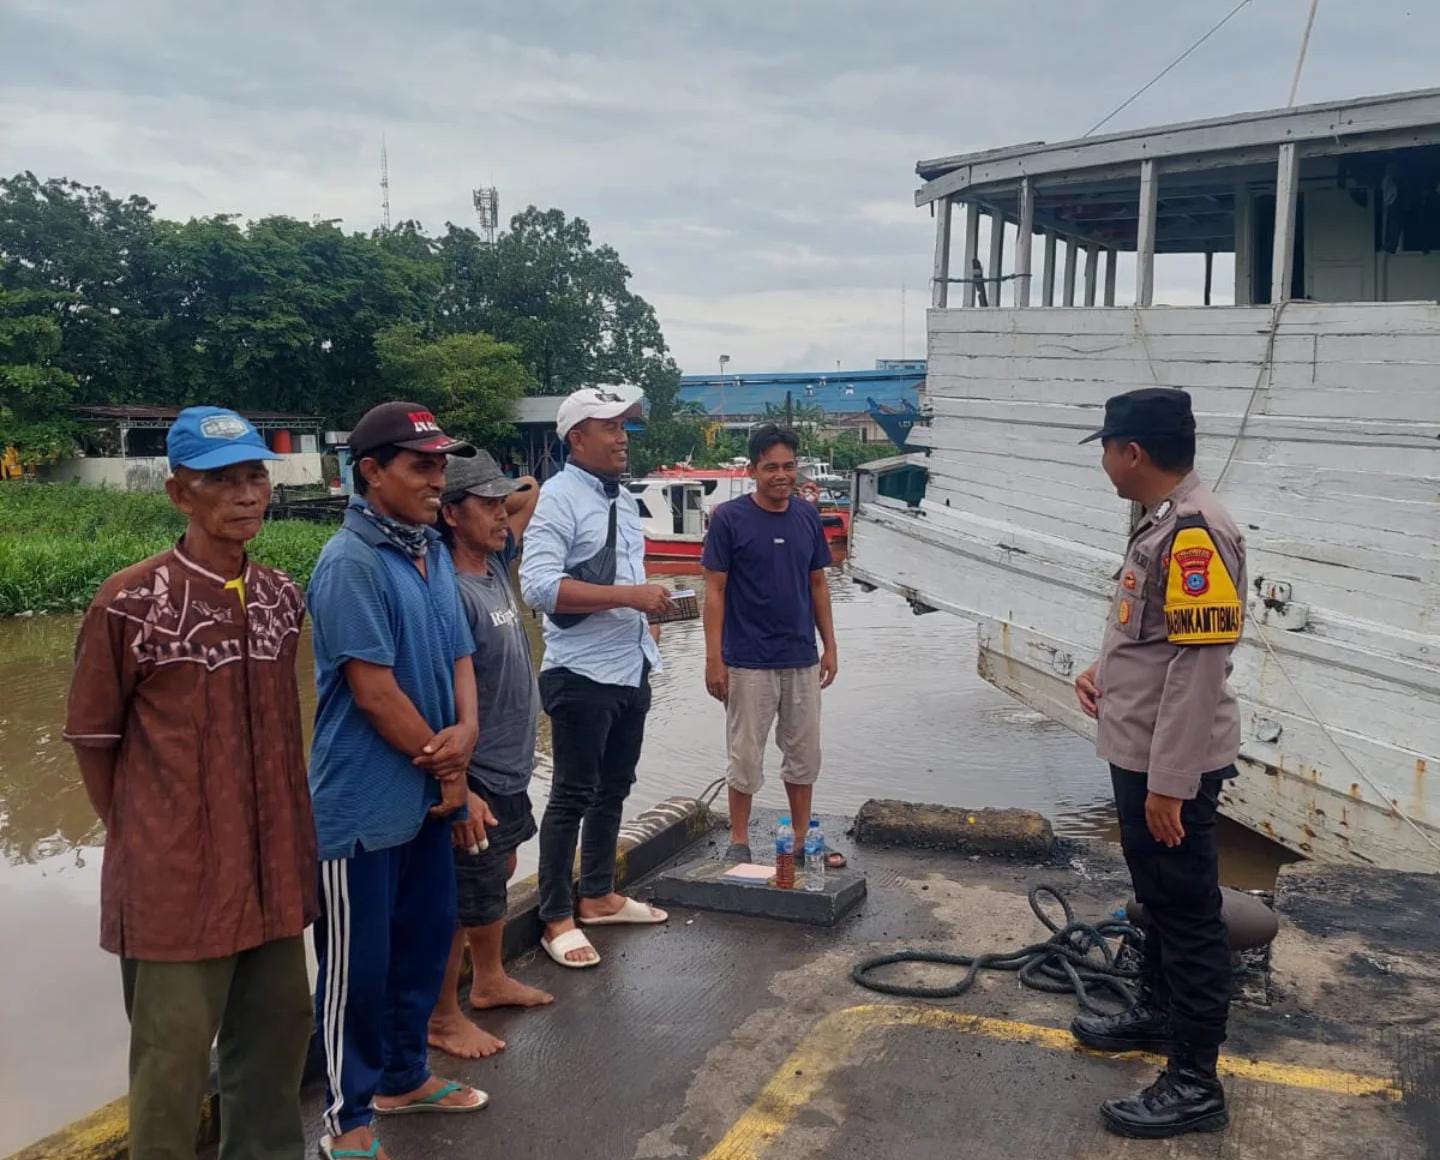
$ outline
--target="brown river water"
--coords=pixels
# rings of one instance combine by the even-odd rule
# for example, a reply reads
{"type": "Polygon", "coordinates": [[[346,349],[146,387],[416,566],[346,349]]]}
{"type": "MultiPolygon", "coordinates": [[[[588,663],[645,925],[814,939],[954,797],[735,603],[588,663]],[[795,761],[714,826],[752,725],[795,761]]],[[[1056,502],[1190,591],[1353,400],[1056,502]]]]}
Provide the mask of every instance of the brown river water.
{"type": "MultiPolygon", "coordinates": [[[[0,962],[0,1091],[4,1092],[0,1155],[5,1155],[125,1091],[126,1034],[116,961],[98,949],[98,887],[103,838],[60,732],[77,616],[0,621],[0,925],[9,945],[0,962]]],[[[1008,698],[975,676],[974,625],[940,613],[916,618],[902,600],[883,592],[864,593],[837,571],[832,578],[841,673],[824,700],[825,771],[816,793],[818,811],[850,814],[870,797],[891,797],[973,807],[1019,806],[1044,812],[1063,835],[1116,837],[1106,771],[1087,742],[1008,698]]],[[[654,704],[630,810],[634,814],[671,795],[694,795],[723,773],[723,710],[703,690],[703,635],[698,621],[667,625],[662,643],[664,671],[656,675],[654,704]]],[[[1270,887],[1285,852],[1236,825],[1224,823],[1221,872],[1229,885],[1270,887]]],[[[773,754],[760,803],[778,807],[783,801],[773,754]]],[[[307,640],[302,685],[307,723],[315,699],[307,640]]],[[[537,773],[533,796],[542,809],[549,779],[548,756],[537,773]]],[[[534,843],[522,850],[521,874],[534,870],[534,843]]],[[[674,587],[699,586],[699,577],[666,576],[674,587]]],[[[539,621],[526,618],[538,663],[539,621]]],[[[541,749],[548,752],[549,734],[542,715],[541,749]]]]}

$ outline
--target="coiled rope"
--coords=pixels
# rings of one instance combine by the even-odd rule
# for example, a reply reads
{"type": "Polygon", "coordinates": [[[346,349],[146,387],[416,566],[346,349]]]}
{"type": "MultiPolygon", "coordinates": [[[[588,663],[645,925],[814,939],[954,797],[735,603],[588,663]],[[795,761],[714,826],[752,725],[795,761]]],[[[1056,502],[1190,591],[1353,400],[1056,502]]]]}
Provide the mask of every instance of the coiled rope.
{"type": "Polygon", "coordinates": [[[1053,934],[1048,940],[1008,952],[968,955],[911,949],[868,958],[855,965],[851,976],[858,985],[883,994],[922,999],[952,999],[971,989],[982,970],[1015,971],[1022,985],[1051,994],[1073,994],[1083,1010],[1108,1015],[1114,1008],[1096,1001],[1100,994],[1108,992],[1109,1000],[1127,1010],[1134,999],[1130,981],[1139,977],[1139,967],[1121,966],[1110,939],[1139,941],[1143,936],[1131,923],[1115,918],[1092,924],[1076,920],[1070,903],[1058,889],[1042,884],[1029,891],[1030,910],[1053,934]],[[922,963],[969,968],[959,981],[946,987],[886,982],[876,974],[889,966],[910,963],[922,963]],[[1064,912],[1063,926],[1046,914],[1041,898],[1048,895],[1064,912]]]}

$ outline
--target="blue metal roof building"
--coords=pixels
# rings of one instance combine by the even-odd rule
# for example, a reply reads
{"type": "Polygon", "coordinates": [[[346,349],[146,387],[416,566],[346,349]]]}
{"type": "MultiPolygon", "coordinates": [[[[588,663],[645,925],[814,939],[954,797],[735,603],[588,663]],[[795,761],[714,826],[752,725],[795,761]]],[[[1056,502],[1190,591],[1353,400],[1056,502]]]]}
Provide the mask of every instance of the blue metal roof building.
{"type": "Polygon", "coordinates": [[[819,407],[828,415],[852,415],[868,412],[868,399],[889,407],[903,407],[906,402],[919,406],[919,392],[925,381],[924,361],[883,360],[874,370],[712,375],[686,375],[681,378],[679,397],[682,402],[699,404],[709,415],[728,418],[755,417],[765,414],[766,404],[783,408],[788,390],[796,406],[819,407]]]}

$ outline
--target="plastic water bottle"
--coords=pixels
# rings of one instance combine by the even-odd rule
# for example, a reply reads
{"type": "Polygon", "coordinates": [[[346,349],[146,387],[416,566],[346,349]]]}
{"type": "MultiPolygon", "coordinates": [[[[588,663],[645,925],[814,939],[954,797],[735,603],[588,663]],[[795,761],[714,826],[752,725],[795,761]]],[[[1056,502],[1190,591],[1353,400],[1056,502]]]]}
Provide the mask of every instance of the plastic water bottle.
{"type": "Polygon", "coordinates": [[[780,817],[776,832],[775,880],[777,888],[792,889],[795,884],[795,857],[796,837],[790,817],[788,815],[780,817]]]}
{"type": "Polygon", "coordinates": [[[804,845],[805,861],[804,889],[811,892],[823,892],[825,888],[826,868],[825,859],[826,845],[818,818],[811,817],[804,845]]]}

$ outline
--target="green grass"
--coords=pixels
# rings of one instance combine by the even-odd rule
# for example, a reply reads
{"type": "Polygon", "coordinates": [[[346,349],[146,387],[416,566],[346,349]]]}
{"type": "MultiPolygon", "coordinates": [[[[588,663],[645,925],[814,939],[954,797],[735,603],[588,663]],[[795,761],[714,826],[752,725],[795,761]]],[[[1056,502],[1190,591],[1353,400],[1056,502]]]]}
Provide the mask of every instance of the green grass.
{"type": "MultiPolygon", "coordinates": [[[[184,520],[163,494],[117,492],[67,484],[0,482],[0,616],[29,611],[83,610],[107,576],[164,549],[183,532],[184,520]]],[[[302,587],[307,584],[321,549],[336,527],[302,521],[270,521],[250,547],[255,559],[287,571],[302,587]]]]}

